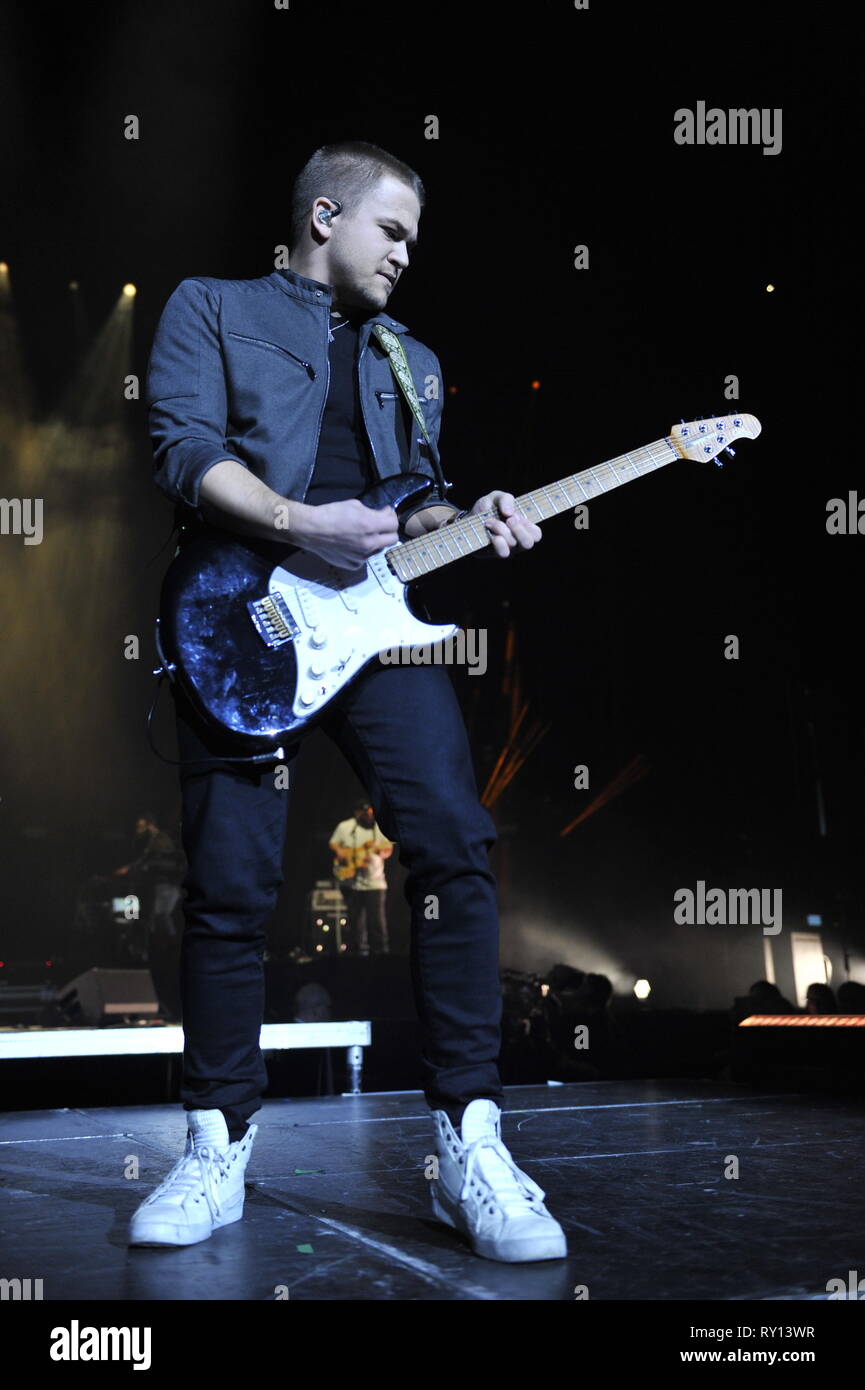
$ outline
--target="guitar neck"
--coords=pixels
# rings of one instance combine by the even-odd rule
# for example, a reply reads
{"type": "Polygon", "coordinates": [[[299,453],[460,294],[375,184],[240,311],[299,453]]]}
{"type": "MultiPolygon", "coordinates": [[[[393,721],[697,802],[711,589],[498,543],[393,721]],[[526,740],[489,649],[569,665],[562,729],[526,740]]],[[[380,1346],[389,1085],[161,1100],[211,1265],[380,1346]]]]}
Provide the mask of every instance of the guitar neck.
{"type": "MultiPolygon", "coordinates": [[[[517,513],[538,524],[591,499],[660,468],[682,456],[669,439],[663,439],[630,453],[554,482],[515,499],[517,513]]],[[[483,519],[493,517],[496,513],[492,511],[467,517],[412,540],[398,544],[387,551],[388,562],[399,579],[409,582],[488,546],[490,541],[483,519]]]]}

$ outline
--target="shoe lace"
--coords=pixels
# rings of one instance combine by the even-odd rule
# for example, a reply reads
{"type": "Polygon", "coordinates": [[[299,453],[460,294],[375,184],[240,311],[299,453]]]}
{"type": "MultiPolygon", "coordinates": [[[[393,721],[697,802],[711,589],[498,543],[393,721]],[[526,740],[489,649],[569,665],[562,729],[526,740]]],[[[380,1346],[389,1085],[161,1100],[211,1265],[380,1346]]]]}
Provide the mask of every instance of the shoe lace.
{"type": "Polygon", "coordinates": [[[202,1191],[212,1216],[216,1218],[220,1216],[221,1210],[217,1194],[217,1179],[228,1175],[228,1157],[220,1150],[210,1145],[193,1146],[179,1161],[151,1197],[151,1202],[168,1191],[190,1193],[198,1189],[202,1191]]]}
{"type": "Polygon", "coordinates": [[[483,1136],[466,1146],[465,1174],[460,1194],[460,1201],[465,1201],[478,1178],[488,1190],[484,1197],[484,1205],[489,1201],[496,1204],[506,1213],[510,1211],[525,1212],[527,1206],[533,1211],[535,1200],[543,1201],[546,1193],[530,1177],[519,1169],[505,1145],[496,1135],[483,1136]]]}

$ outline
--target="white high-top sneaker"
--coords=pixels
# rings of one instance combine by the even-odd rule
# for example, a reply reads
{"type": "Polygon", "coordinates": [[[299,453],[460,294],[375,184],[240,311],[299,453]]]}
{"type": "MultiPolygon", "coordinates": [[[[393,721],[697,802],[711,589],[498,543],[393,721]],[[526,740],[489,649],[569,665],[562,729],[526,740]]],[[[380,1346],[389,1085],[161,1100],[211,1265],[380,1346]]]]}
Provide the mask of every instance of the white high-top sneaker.
{"type": "Polygon", "coordinates": [[[445,1110],[433,1110],[439,1161],[437,1180],[430,1181],[433,1210],[438,1219],[467,1235],[476,1254],[504,1262],[524,1262],[566,1257],[565,1232],[543,1205],[544,1191],[525,1173],[519,1169],[501,1139],[500,1108],[490,1099],[475,1099],[465,1108],[458,1137],[445,1110]]]}
{"type": "Polygon", "coordinates": [[[244,1175],[258,1125],[250,1125],[243,1139],[230,1143],[225,1117],[218,1108],[188,1111],[188,1126],[185,1152],[163,1181],[140,1205],[131,1218],[129,1244],[166,1246],[187,1245],[203,1241],[217,1228],[234,1222],[242,1218],[244,1201],[244,1175]]]}

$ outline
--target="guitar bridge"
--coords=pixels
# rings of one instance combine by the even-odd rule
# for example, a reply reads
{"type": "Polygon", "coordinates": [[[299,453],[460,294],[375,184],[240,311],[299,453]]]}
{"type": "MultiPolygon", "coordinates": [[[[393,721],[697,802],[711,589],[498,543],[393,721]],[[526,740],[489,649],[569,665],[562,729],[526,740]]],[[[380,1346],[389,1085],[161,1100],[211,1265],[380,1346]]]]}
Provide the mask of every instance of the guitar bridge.
{"type": "Polygon", "coordinates": [[[277,591],[259,599],[248,602],[247,607],[255,627],[265,644],[272,648],[279,647],[292,640],[300,631],[281,593],[277,591]]]}

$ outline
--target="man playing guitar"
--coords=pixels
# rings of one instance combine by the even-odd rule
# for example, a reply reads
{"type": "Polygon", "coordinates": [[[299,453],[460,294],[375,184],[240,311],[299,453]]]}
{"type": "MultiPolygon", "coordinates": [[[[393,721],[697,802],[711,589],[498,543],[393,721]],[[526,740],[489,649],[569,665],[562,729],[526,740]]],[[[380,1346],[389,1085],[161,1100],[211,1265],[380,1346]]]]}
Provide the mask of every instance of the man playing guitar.
{"type": "Polygon", "coordinates": [[[328,844],[335,857],[334,874],[346,903],[349,927],[349,948],[361,955],[387,954],[389,950],[386,911],[387,884],[383,862],[392,855],[394,846],[383,834],[375,822],[374,811],[367,798],[356,802],[353,816],[338,823],[328,844]]]}
{"type": "MultiPolygon", "coordinates": [[[[446,497],[437,445],[443,400],[439,359],[388,312],[389,300],[409,266],[426,192],[410,166],[372,144],[347,142],[319,149],[298,174],[291,200],[289,266],[256,280],[184,279],[164,307],[146,381],[157,486],[181,508],[185,523],[304,550],[344,570],[355,570],[388,545],[447,526],[461,513],[446,497]],[[426,498],[398,516],[392,507],[370,508],[358,499],[372,481],[408,471],[426,473],[436,485],[426,498]],[[398,338],[426,419],[423,434],[397,388],[392,360],[373,330],[379,324],[398,338]]],[[[499,933],[495,883],[487,860],[496,830],[478,798],[465,728],[448,674],[442,666],[371,663],[330,704],[320,723],[356,771],[387,838],[398,844],[411,916],[411,972],[422,1030],[421,1083],[434,1120],[439,1175],[430,1185],[434,1215],[467,1236],[475,1253],[509,1263],[565,1256],[563,1230],[543,1205],[543,1192],[516,1164],[501,1139],[499,933]]],[[[184,846],[188,861],[181,985],[185,1041],[181,1095],[188,1119],[187,1152],[132,1218],[132,1243],[172,1245],[195,1243],[243,1214],[243,1178],[267,1075],[258,1045],[263,1008],[262,948],[279,886],[289,792],[271,768],[244,766],[230,737],[201,720],[178,687],[173,687],[180,747],[184,846]]],[[[492,552],[501,558],[532,547],[542,535],[504,491],[478,498],[492,552]]],[[[481,209],[465,226],[463,274],[479,247],[481,209]]],[[[298,747],[288,746],[284,760],[292,770],[298,747]]]]}

